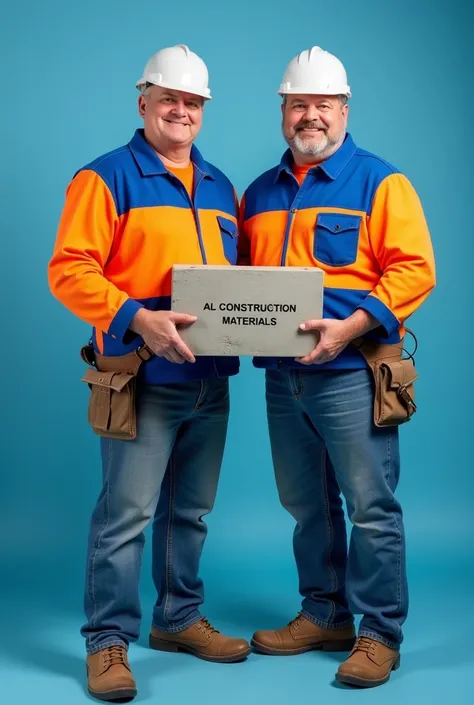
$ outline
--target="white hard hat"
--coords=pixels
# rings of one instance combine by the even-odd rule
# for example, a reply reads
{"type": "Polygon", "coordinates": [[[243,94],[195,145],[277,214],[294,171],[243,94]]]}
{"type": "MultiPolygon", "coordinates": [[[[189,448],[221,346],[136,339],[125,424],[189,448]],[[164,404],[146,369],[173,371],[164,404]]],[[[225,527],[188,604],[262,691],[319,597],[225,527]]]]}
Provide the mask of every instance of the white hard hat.
{"type": "Polygon", "coordinates": [[[315,45],[309,50],[304,51],[290,61],[285,71],[278,93],[279,95],[294,94],[335,95],[344,95],[348,98],[352,97],[348,83],[345,69],[341,61],[335,56],[315,45]]]}
{"type": "Polygon", "coordinates": [[[142,91],[148,83],[173,90],[178,90],[201,96],[207,100],[212,99],[208,85],[209,75],[204,61],[184,44],[180,44],[172,47],[165,48],[155,53],[146,64],[142,78],[137,82],[136,87],[142,91]]]}

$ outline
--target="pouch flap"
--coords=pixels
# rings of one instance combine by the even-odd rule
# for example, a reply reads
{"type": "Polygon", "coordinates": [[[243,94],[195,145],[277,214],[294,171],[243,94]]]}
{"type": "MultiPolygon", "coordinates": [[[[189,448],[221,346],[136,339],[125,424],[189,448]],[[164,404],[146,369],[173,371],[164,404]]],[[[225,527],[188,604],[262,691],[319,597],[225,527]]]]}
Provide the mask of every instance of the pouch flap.
{"type": "Polygon", "coordinates": [[[402,359],[404,360],[390,361],[385,361],[380,365],[387,373],[390,388],[395,390],[401,387],[406,387],[414,383],[418,378],[415,367],[410,359],[402,359]]]}
{"type": "Polygon", "coordinates": [[[222,230],[230,235],[230,236],[235,237],[237,233],[237,226],[235,222],[228,218],[221,216],[217,216],[217,218],[219,225],[222,230]]]}
{"type": "Polygon", "coordinates": [[[128,373],[111,371],[107,372],[102,372],[96,369],[89,368],[84,375],[81,381],[94,385],[114,390],[114,391],[121,392],[128,382],[132,379],[134,375],[128,373]]]}
{"type": "Polygon", "coordinates": [[[330,231],[334,234],[338,234],[347,231],[360,229],[359,228],[361,220],[361,216],[355,215],[332,213],[319,213],[317,217],[317,227],[321,227],[330,231]]]}

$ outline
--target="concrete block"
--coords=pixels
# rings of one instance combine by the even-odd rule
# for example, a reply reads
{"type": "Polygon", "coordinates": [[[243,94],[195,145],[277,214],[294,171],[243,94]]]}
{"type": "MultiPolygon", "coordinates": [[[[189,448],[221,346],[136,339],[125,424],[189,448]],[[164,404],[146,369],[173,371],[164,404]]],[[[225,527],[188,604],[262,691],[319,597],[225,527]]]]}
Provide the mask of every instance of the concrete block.
{"type": "Polygon", "coordinates": [[[315,347],[316,334],[299,331],[299,325],[307,319],[322,317],[324,271],[314,267],[263,267],[241,266],[174,265],[172,273],[172,310],[197,316],[197,321],[191,325],[180,329],[180,335],[196,355],[276,356],[281,357],[306,355],[315,347]]]}

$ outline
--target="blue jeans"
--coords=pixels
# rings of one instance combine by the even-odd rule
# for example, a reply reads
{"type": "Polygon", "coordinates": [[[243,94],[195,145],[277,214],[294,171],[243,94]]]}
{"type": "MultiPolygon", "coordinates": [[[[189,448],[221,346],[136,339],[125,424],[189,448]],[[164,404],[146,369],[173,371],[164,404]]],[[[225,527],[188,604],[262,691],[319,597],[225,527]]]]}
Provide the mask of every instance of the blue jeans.
{"type": "Polygon", "coordinates": [[[139,596],[139,579],[144,543],[144,529],[152,519],[152,571],[158,597],[153,612],[153,625],[168,632],[181,631],[202,618],[199,608],[203,601],[203,585],[197,574],[207,530],[203,517],[211,511],[215,499],[226,436],[229,408],[228,378],[215,380],[140,387],[137,396],[137,438],[132,441],[101,439],[103,484],[91,521],[86,574],[85,609],[87,621],[80,632],[86,639],[87,653],[93,653],[108,646],[127,644],[138,639],[141,616],[139,596]]]}
{"type": "Polygon", "coordinates": [[[274,468],[281,503],[296,521],[294,536],[294,553],[298,571],[303,615],[321,627],[334,628],[351,625],[354,613],[362,615],[358,635],[374,638],[392,648],[398,648],[402,640],[402,628],[408,609],[404,532],[401,508],[394,494],[398,482],[400,464],[397,428],[377,428],[373,422],[373,383],[370,370],[338,371],[286,370],[266,372],[267,410],[274,468]],[[345,499],[352,530],[348,551],[341,491],[345,499]]]}

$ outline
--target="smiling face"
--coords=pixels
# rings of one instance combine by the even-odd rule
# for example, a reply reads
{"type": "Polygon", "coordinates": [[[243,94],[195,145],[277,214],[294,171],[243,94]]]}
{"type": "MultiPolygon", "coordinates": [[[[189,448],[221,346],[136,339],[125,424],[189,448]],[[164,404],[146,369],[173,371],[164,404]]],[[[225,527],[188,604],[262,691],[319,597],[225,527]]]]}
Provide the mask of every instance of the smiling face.
{"type": "Polygon", "coordinates": [[[144,93],[139,97],[139,112],[144,121],[144,129],[146,138],[158,151],[165,153],[167,149],[175,147],[190,147],[198,134],[202,124],[204,99],[199,96],[181,91],[172,90],[153,85],[148,87],[144,93]]]}
{"type": "Polygon", "coordinates": [[[282,126],[283,134],[293,153],[296,163],[322,162],[338,149],[344,140],[347,125],[348,105],[339,96],[307,95],[289,95],[286,101],[282,106],[282,126]]]}

